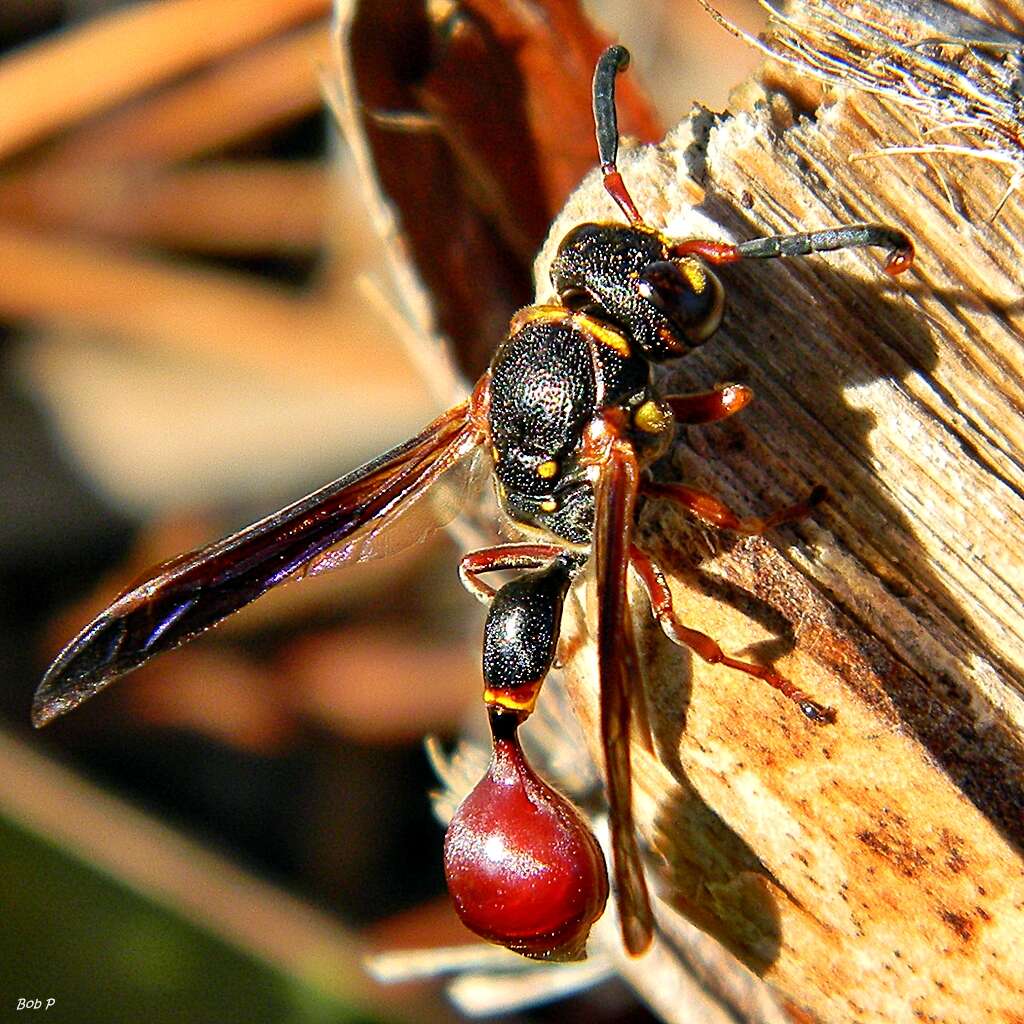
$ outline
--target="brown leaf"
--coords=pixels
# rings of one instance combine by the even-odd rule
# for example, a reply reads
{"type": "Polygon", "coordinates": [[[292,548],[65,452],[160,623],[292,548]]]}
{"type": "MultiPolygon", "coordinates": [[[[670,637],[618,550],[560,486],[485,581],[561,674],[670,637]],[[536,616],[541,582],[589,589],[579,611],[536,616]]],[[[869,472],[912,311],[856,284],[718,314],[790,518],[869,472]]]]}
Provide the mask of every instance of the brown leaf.
{"type": "MultiPolygon", "coordinates": [[[[577,181],[596,163],[590,102],[590,81],[596,59],[608,41],[587,22],[575,0],[551,0],[529,3],[478,3],[464,3],[443,19],[432,20],[425,6],[359,3],[348,33],[349,58],[363,110],[361,123],[375,162],[379,188],[396,208],[411,257],[434,299],[440,329],[454,341],[463,368],[474,375],[482,369],[514,310],[532,299],[531,263],[553,216],[577,181]]],[[[650,105],[633,80],[622,84],[620,110],[624,130],[652,140],[661,134],[650,105]]]]}

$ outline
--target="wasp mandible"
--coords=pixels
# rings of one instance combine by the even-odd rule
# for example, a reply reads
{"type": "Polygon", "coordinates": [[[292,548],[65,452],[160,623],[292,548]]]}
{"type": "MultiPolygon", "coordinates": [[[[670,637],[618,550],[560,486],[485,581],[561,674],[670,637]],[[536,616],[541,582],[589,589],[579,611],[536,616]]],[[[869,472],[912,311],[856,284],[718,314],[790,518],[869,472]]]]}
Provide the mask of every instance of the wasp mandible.
{"type": "Polygon", "coordinates": [[[32,720],[41,727],[155,656],[191,639],[279,584],[390,551],[415,539],[410,531],[392,530],[437,482],[489,460],[504,530],[516,540],[465,555],[458,570],[468,590],[489,605],[483,636],[483,679],[493,750],[488,773],[454,814],[445,841],[445,876],[458,914],[473,932],[525,955],[548,960],[578,958],[608,896],[608,880],[602,851],[579,813],[532,770],[519,744],[518,729],[531,713],[555,658],[563,602],[575,578],[591,562],[595,580],[601,723],[615,887],[625,947],[638,956],[652,941],[653,921],[633,820],[629,742],[631,717],[642,705],[627,599],[627,578],[632,571],[648,595],[652,612],[669,638],[705,659],[760,678],[794,702],[808,719],[826,723],[833,714],[773,669],[728,657],[713,639],[678,620],[661,568],[634,543],[634,518],[640,496],[672,501],[712,526],[753,534],[804,516],[825,496],[823,488],[764,519],[741,519],[719,500],[688,485],[655,483],[645,470],[667,450],[676,422],[702,425],[734,414],[753,398],[749,388],[729,384],[701,394],[658,396],[651,379],[654,364],[681,357],[713,335],[723,314],[724,292],[713,265],[871,245],[889,249],[885,271],[897,275],[912,265],[913,245],[903,232],[878,224],[863,224],[731,244],[703,239],[672,241],[644,222],[617,169],[616,77],[629,63],[626,48],[612,45],[598,60],[593,85],[594,119],[604,186],[629,223],[579,224],[562,239],[550,271],[558,303],[519,310],[488,368],[467,399],[439,417],[416,437],[274,514],[220,541],[162,564],[100,614],[58,655],[36,692],[32,720]],[[497,570],[517,570],[519,576],[495,590],[481,577],[497,570]]]}

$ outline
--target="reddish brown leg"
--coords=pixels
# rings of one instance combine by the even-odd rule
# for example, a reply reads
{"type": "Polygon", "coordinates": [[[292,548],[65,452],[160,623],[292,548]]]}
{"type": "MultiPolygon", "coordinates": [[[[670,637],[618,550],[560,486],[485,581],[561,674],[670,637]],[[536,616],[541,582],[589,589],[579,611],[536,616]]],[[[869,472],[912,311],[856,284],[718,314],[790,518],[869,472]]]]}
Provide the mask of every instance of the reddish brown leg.
{"type": "Polygon", "coordinates": [[[732,415],[744,408],[753,398],[753,391],[744,385],[736,384],[724,384],[706,392],[691,394],[666,396],[663,400],[669,407],[676,421],[683,424],[705,424],[717,421],[732,415]]]}
{"type": "Polygon", "coordinates": [[[482,602],[487,603],[495,596],[496,590],[478,578],[481,573],[503,570],[540,568],[565,550],[555,545],[520,543],[509,543],[479,550],[465,555],[459,562],[459,577],[465,588],[482,602]]]}
{"type": "Polygon", "coordinates": [[[644,481],[641,486],[641,492],[647,496],[672,500],[702,520],[710,525],[747,535],[759,535],[781,524],[804,518],[827,497],[827,490],[822,484],[814,487],[807,498],[802,502],[783,508],[765,517],[740,517],[719,499],[707,493],[683,484],[644,481]]]}
{"type": "Polygon", "coordinates": [[[763,680],[798,705],[802,713],[813,722],[826,723],[834,720],[835,712],[815,701],[771,667],[761,666],[739,660],[726,655],[714,639],[681,623],[674,613],[671,593],[662,571],[652,559],[634,545],[630,550],[630,561],[648,595],[654,614],[666,635],[673,643],[690,649],[709,664],[720,664],[763,680]]]}

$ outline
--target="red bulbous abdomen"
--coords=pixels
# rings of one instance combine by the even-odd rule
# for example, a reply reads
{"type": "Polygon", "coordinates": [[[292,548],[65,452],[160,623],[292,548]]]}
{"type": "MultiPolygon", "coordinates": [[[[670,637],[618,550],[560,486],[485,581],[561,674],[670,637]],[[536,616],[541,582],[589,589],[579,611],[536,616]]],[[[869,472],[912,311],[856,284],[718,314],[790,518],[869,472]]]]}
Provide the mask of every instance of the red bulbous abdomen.
{"type": "Polygon", "coordinates": [[[565,960],[581,958],[591,926],[603,913],[609,889],[602,851],[582,816],[572,805],[538,777],[527,762],[514,733],[508,738],[496,739],[488,772],[455,812],[446,834],[444,859],[447,884],[458,914],[466,926],[482,937],[532,958],[565,960]]]}

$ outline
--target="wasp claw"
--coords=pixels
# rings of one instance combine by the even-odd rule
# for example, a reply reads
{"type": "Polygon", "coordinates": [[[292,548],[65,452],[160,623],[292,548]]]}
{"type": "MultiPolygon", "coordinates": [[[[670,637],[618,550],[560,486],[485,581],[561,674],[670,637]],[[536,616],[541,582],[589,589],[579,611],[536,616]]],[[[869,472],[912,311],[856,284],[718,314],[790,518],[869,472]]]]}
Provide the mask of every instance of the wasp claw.
{"type": "Polygon", "coordinates": [[[798,701],[798,705],[802,713],[810,720],[820,724],[829,724],[835,721],[836,715],[834,709],[826,707],[808,699],[798,701]]]}

